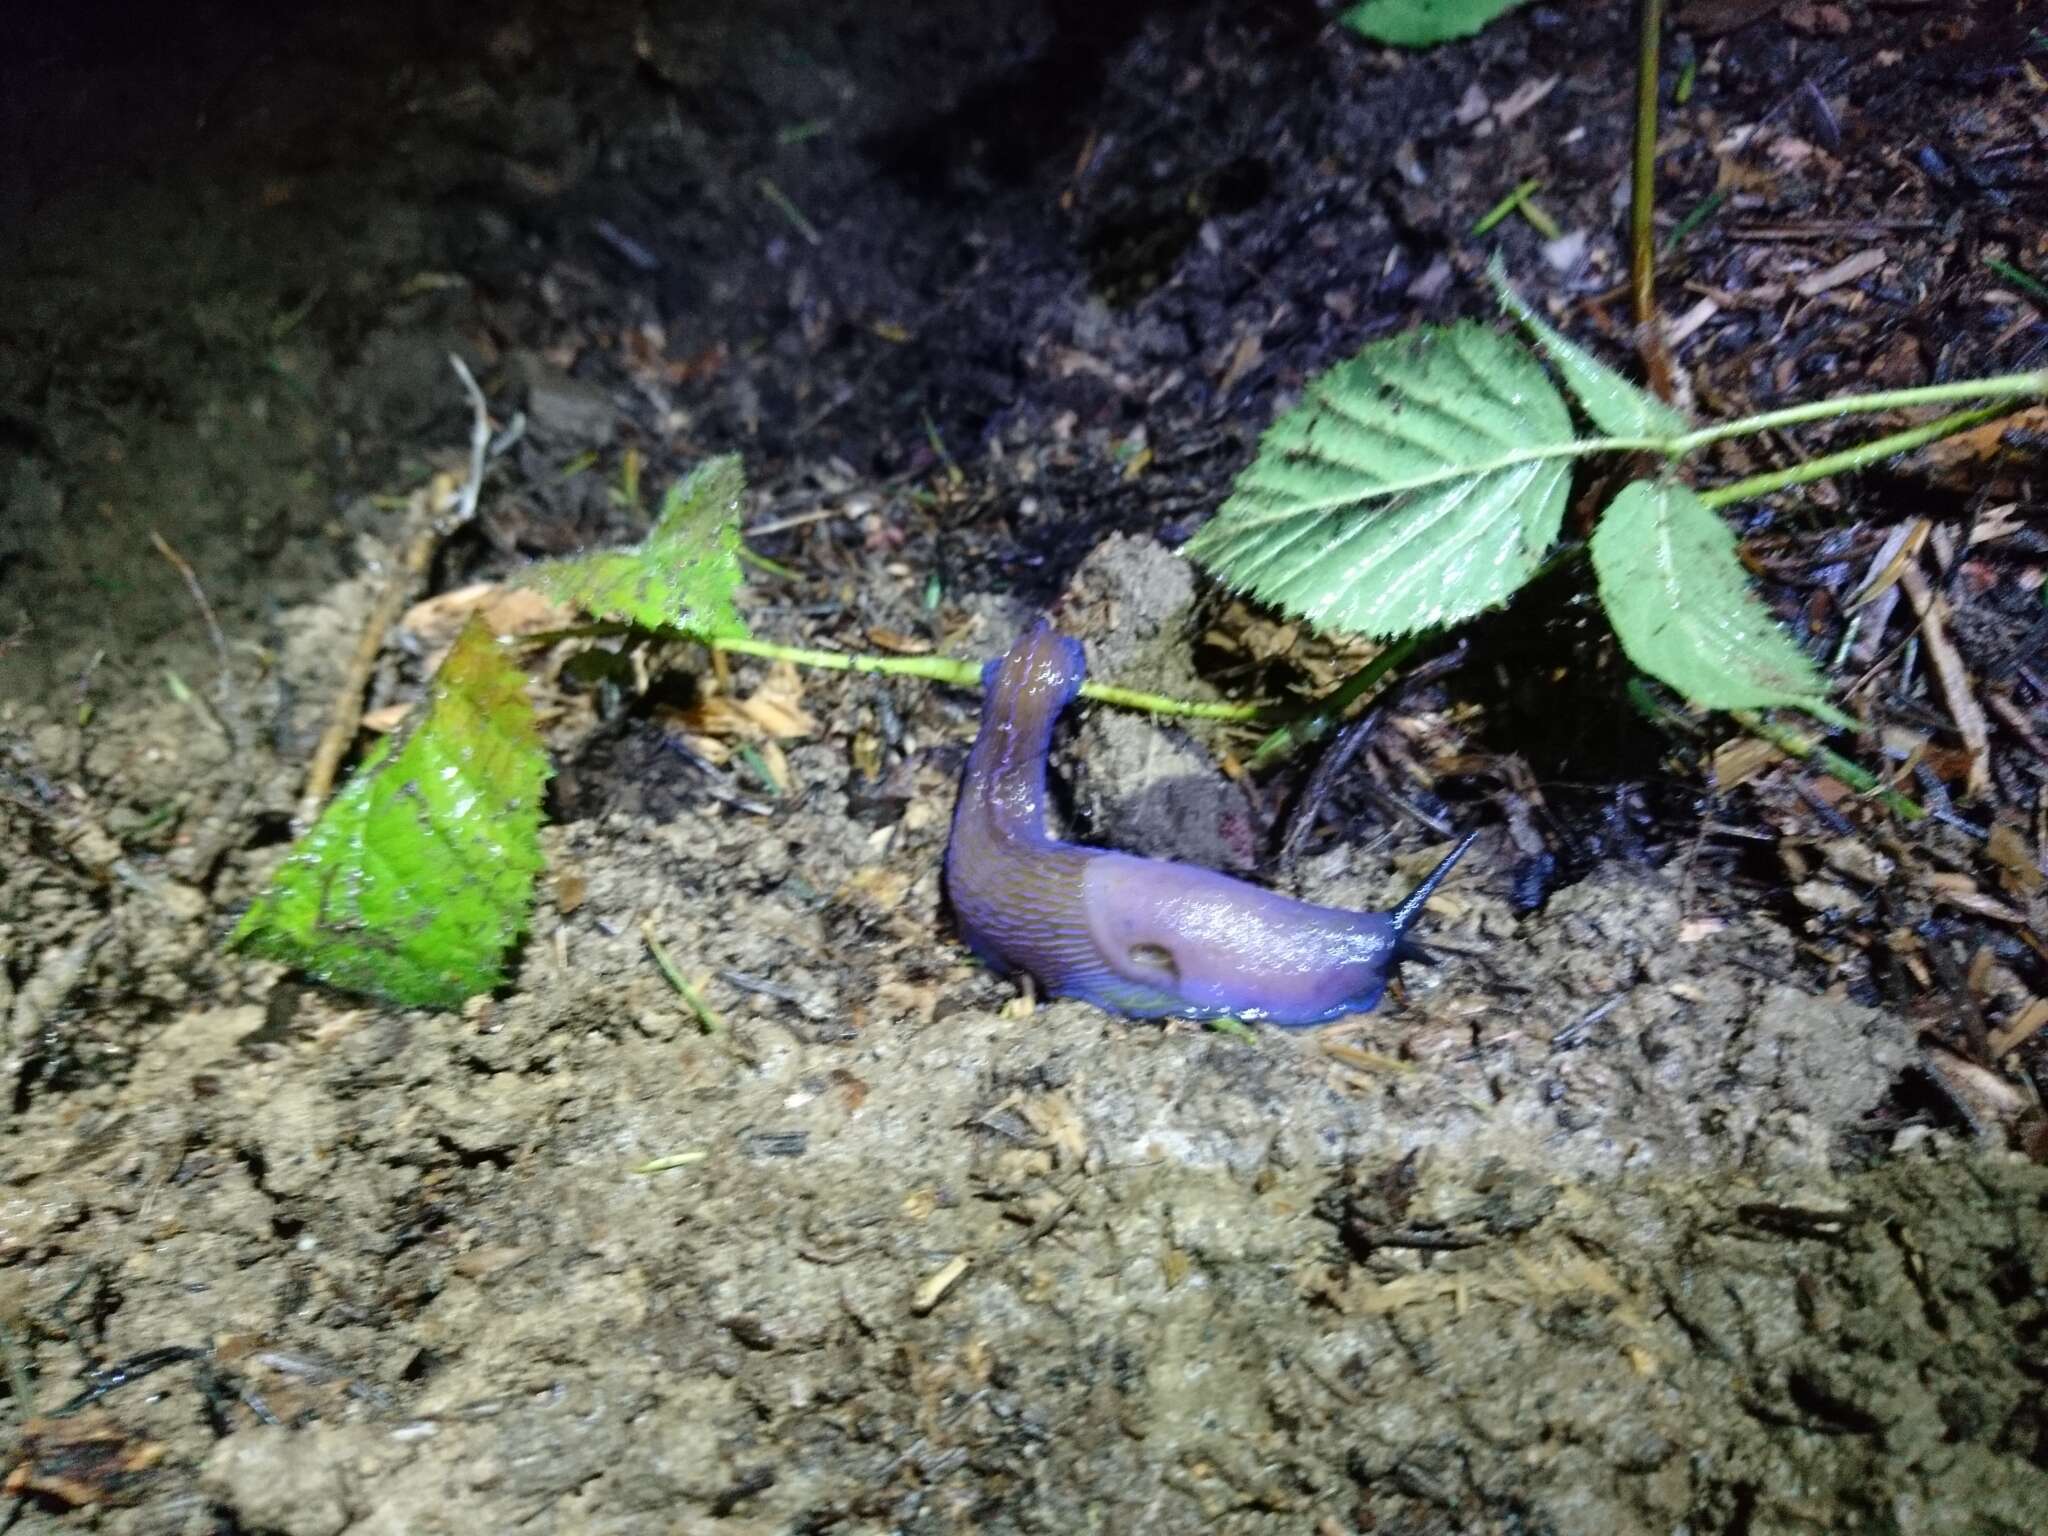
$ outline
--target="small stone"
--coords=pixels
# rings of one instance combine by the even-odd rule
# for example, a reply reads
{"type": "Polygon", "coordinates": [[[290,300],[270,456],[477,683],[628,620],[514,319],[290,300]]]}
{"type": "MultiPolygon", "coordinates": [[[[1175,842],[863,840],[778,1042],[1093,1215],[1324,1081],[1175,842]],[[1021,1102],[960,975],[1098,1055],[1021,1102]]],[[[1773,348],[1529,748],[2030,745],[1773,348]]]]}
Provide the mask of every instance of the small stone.
{"type": "Polygon", "coordinates": [[[595,386],[573,378],[537,361],[527,361],[527,411],[531,427],[539,438],[560,444],[599,449],[613,440],[618,412],[608,394],[595,386]]]}

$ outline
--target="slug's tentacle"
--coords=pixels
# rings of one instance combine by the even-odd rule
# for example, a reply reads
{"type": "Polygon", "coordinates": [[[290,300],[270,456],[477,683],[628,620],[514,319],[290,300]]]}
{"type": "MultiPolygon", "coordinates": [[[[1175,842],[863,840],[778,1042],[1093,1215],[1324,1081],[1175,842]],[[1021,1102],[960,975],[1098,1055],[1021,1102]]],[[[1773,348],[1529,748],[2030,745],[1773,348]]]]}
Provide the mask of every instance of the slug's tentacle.
{"type": "Polygon", "coordinates": [[[1206,869],[1060,842],[1045,827],[1045,766],[1055,719],[1078,692],[1086,670],[1081,646],[1040,623],[988,669],[981,729],[966,768],[946,858],[947,886],[964,938],[978,954],[1001,970],[1030,974],[1050,996],[1074,996],[1131,1016],[1239,1017],[1303,1026],[1376,1006],[1407,931],[1473,839],[1467,836],[1393,913],[1362,913],[1307,904],[1206,869]]]}

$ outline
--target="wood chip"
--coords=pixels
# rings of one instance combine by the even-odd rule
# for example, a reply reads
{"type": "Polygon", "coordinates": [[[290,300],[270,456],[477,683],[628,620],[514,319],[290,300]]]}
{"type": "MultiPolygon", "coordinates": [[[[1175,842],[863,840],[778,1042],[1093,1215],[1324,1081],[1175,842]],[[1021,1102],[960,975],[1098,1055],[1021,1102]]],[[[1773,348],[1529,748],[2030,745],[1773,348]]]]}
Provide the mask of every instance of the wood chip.
{"type": "Polygon", "coordinates": [[[912,1310],[918,1317],[930,1313],[966,1272],[972,1261],[968,1255],[962,1254],[956,1256],[917,1287],[912,1299],[912,1310]]]}
{"type": "Polygon", "coordinates": [[[1712,759],[1712,780],[1719,789],[1730,790],[1750,781],[1766,770],[1784,759],[1784,752],[1759,738],[1741,736],[1730,739],[1716,750],[1712,759]]]}
{"type": "Polygon", "coordinates": [[[1811,298],[1862,278],[1877,270],[1889,259],[1885,251],[1873,249],[1848,257],[1821,271],[1811,274],[1796,284],[1795,291],[1802,297],[1811,298]]]}
{"type": "Polygon", "coordinates": [[[1667,320],[1664,325],[1666,344],[1675,349],[1680,346],[1717,314],[1721,311],[1722,305],[1713,297],[1703,297],[1683,314],[1667,320]]]}
{"type": "Polygon", "coordinates": [[[1983,510],[1972,525],[1968,540],[1970,546],[2002,539],[2020,531],[2024,525],[2019,514],[2019,503],[2009,502],[1983,510]]]}
{"type": "Polygon", "coordinates": [[[1494,114],[1497,121],[1504,126],[1511,124],[1543,101],[1560,84],[1561,76],[1553,75],[1546,78],[1525,82],[1494,106],[1494,114]]]}

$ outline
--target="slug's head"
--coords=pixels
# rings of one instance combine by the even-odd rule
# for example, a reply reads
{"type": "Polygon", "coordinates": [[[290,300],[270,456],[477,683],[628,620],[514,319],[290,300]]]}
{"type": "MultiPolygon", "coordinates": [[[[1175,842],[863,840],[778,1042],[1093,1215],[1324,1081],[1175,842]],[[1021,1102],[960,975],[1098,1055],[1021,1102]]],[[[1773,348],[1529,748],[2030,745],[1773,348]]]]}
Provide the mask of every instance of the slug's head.
{"type": "Polygon", "coordinates": [[[1468,833],[1402,902],[1390,912],[1357,914],[1349,974],[1352,979],[1343,1013],[1370,1012],[1380,1000],[1393,966],[1403,960],[1430,958],[1409,937],[1428,900],[1476,839],[1477,833],[1468,833]]]}
{"type": "Polygon", "coordinates": [[[1389,959],[1420,958],[1420,953],[1407,936],[1419,918],[1428,900],[1476,840],[1479,833],[1472,832],[1465,835],[1451,851],[1397,907],[1387,914],[1391,937],[1389,959]]]}

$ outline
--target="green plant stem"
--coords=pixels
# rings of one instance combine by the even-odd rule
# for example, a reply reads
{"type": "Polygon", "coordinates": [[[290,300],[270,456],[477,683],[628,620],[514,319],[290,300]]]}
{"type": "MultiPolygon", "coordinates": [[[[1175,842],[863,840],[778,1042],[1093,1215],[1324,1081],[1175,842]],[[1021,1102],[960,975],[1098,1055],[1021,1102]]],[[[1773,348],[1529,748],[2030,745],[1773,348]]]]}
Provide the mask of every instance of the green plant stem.
{"type": "Polygon", "coordinates": [[[1430,628],[1394,641],[1368,664],[1314,704],[1303,715],[1277,728],[1261,741],[1248,760],[1248,767],[1255,771],[1269,766],[1326,735],[1354,704],[1428,640],[1442,633],[1430,628]]]}
{"type": "Polygon", "coordinates": [[[1631,236],[1631,283],[1633,315],[1638,328],[1650,326],[1656,317],[1653,283],[1656,256],[1653,225],[1655,148],[1657,133],[1659,72],[1664,0],[1639,0],[1639,47],[1634,148],[1632,161],[1631,236]]]}
{"type": "MultiPolygon", "coordinates": [[[[981,663],[933,656],[885,656],[813,650],[750,638],[722,637],[707,641],[715,650],[760,657],[829,670],[912,676],[969,689],[979,689],[983,670],[981,663]]],[[[1099,702],[1161,715],[1240,722],[1256,719],[1265,711],[1260,705],[1193,701],[1102,684],[1084,683],[1080,696],[1099,702]]]]}
{"type": "Polygon", "coordinates": [[[1856,469],[1891,458],[2005,413],[2011,407],[2002,402],[1951,414],[1918,427],[1862,443],[1830,455],[1750,477],[1700,494],[1701,501],[1713,509],[1856,469]]]}
{"type": "Polygon", "coordinates": [[[1928,812],[1916,802],[1888,788],[1864,768],[1822,744],[1749,710],[1731,710],[1730,716],[1747,731],[1792,756],[1804,761],[1812,761],[1859,793],[1877,795],[1895,813],[1910,821],[1924,819],[1928,812]]]}
{"type": "Polygon", "coordinates": [[[1717,442],[1811,422],[1923,406],[2048,394],[2048,368],[2025,373],[1831,398],[1720,423],[1667,441],[1647,440],[1636,442],[1614,439],[1613,446],[1625,449],[1655,449],[1677,457],[1717,442]]]}

